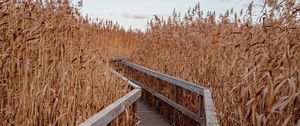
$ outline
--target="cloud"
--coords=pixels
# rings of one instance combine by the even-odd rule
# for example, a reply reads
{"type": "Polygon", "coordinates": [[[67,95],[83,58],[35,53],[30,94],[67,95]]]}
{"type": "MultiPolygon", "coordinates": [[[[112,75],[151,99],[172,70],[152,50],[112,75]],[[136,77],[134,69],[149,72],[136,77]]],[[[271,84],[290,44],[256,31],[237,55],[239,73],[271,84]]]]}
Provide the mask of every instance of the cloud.
{"type": "Polygon", "coordinates": [[[125,13],[121,15],[123,16],[122,17],[126,18],[137,19],[147,19],[150,17],[148,15],[142,14],[133,14],[129,13],[125,13]]]}
{"type": "Polygon", "coordinates": [[[117,15],[115,13],[111,12],[110,11],[109,16],[115,17],[117,15]]]}
{"type": "Polygon", "coordinates": [[[173,15],[168,14],[155,14],[151,17],[155,17],[153,16],[155,15],[159,17],[165,17],[163,18],[171,16],[173,15]]]}

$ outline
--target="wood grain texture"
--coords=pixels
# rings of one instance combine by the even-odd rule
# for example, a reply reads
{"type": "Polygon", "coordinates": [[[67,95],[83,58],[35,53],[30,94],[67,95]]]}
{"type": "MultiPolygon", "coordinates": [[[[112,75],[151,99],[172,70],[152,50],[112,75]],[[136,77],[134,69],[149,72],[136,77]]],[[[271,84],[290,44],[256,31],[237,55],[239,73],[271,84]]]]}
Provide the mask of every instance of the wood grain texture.
{"type": "Polygon", "coordinates": [[[114,119],[121,113],[124,111],[125,111],[126,107],[130,105],[136,101],[141,97],[141,89],[134,89],[124,96],[108,106],[85,121],[78,126],[104,126],[111,122],[114,119]]]}
{"type": "Polygon", "coordinates": [[[200,119],[197,114],[196,114],[192,112],[180,105],[168,98],[156,92],[150,88],[133,79],[129,77],[126,77],[130,80],[141,87],[141,88],[145,90],[153,95],[158,98],[175,108],[195,121],[199,123],[201,123],[200,119]]]}
{"type": "Polygon", "coordinates": [[[137,116],[138,116],[140,120],[138,124],[138,126],[171,126],[171,124],[161,115],[159,113],[148,106],[143,102],[143,101],[139,100],[135,103],[137,103],[137,116]]]}
{"type": "Polygon", "coordinates": [[[121,60],[121,63],[133,69],[135,69],[141,72],[145,73],[149,75],[163,80],[171,83],[176,85],[180,87],[191,91],[199,94],[203,95],[204,91],[205,90],[208,88],[204,87],[203,87],[178,78],[165,74],[155,71],[152,70],[135,64],[129,62],[124,60],[121,60]]]}
{"type": "Polygon", "coordinates": [[[206,122],[206,126],[218,126],[219,124],[216,111],[215,107],[213,103],[213,101],[210,90],[204,90],[204,102],[205,114],[206,122]]]}
{"type": "Polygon", "coordinates": [[[218,126],[219,124],[215,107],[213,103],[211,92],[208,88],[196,85],[196,84],[188,82],[184,80],[164,74],[158,72],[138,65],[129,62],[124,60],[120,60],[119,62],[124,65],[139,72],[143,73],[156,78],[169,82],[177,86],[188,90],[203,96],[203,101],[201,97],[199,97],[199,109],[197,114],[194,113],[185,108],[178,104],[174,101],[170,99],[169,99],[163,95],[139,82],[139,78],[135,79],[125,75],[127,78],[144,89],[145,90],[166,103],[175,108],[198,123],[209,126],[218,126]],[[200,118],[202,105],[202,101],[204,102],[205,122],[205,124],[201,123],[200,118]]]}

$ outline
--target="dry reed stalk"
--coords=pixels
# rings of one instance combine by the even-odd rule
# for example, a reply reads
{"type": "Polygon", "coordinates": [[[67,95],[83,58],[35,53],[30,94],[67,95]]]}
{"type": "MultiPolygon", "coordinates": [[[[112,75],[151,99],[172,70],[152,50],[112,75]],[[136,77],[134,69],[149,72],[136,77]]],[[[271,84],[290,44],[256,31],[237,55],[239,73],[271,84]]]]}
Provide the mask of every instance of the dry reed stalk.
{"type": "MultiPolygon", "coordinates": [[[[108,71],[108,65],[103,62],[110,56],[115,55],[128,55],[130,51],[110,52],[115,50],[109,50],[111,43],[129,44],[133,38],[126,38],[139,36],[128,31],[127,32],[118,25],[108,21],[92,22],[87,19],[82,17],[76,9],[71,7],[67,1],[43,1],[45,2],[25,0],[24,1],[6,0],[0,7],[0,100],[0,119],[1,125],[76,125],[127,93],[129,89],[126,83],[108,71]]],[[[124,124],[128,122],[129,114],[121,117],[122,121],[120,123],[124,124]]],[[[126,46],[120,46],[120,50],[125,50],[126,46]]]]}
{"type": "MultiPolygon", "coordinates": [[[[275,1],[268,1],[265,6],[269,6],[264,9],[264,13],[258,22],[254,23],[252,17],[252,7],[251,3],[245,17],[242,11],[240,15],[228,12],[221,16],[218,22],[214,13],[209,13],[205,16],[198,5],[185,14],[183,21],[176,13],[167,20],[163,20],[156,17],[149,23],[149,27],[143,38],[143,42],[137,51],[132,55],[133,61],[143,66],[185,79],[204,86],[209,87],[212,91],[215,104],[218,112],[218,116],[222,125],[296,125],[297,121],[300,117],[300,72],[299,74],[300,62],[300,34],[299,11],[300,3],[294,0],[285,0],[279,4],[275,1]]],[[[182,104],[189,104],[193,102],[188,99],[182,99],[182,104]]],[[[171,95],[166,89],[159,89],[164,91],[166,96],[171,95]]],[[[157,86],[152,83],[151,87],[155,88],[157,86]]],[[[151,97],[146,99],[152,101],[151,97]]],[[[187,93],[181,95],[191,95],[187,93]]]]}

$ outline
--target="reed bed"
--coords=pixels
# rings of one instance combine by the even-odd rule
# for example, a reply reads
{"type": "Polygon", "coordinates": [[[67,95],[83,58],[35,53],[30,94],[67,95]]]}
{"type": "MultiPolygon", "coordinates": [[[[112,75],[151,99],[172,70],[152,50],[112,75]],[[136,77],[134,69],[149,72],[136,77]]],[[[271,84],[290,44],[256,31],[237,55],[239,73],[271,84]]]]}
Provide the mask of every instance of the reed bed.
{"type": "MultiPolygon", "coordinates": [[[[0,6],[0,100],[0,125],[77,125],[111,103],[125,94],[130,90],[126,82],[116,76],[108,70],[108,66],[104,61],[109,57],[115,55],[127,55],[131,52],[126,49],[127,45],[117,47],[109,46],[113,43],[128,44],[137,33],[127,32],[120,26],[109,21],[101,20],[92,22],[88,17],[81,16],[76,8],[71,7],[68,1],[26,1],[5,0],[0,6]]],[[[133,116],[129,108],[123,115],[110,125],[131,125],[128,120],[132,120],[133,116]]]]}
{"type": "MultiPolygon", "coordinates": [[[[217,17],[213,11],[203,15],[199,4],[183,15],[175,12],[167,20],[156,16],[149,23],[149,28],[144,32],[136,30],[124,30],[121,26],[110,21],[102,20],[92,21],[87,17],[81,16],[76,8],[71,7],[68,1],[25,1],[5,0],[0,6],[0,119],[1,125],[76,125],[83,121],[128,92],[130,89],[126,83],[109,71],[106,59],[113,56],[130,56],[134,63],[193,82],[211,89],[221,125],[292,125],[300,124],[300,42],[300,10],[300,5],[294,0],[284,0],[280,2],[273,0],[268,0],[263,7],[261,16],[256,21],[252,13],[253,5],[250,3],[248,10],[237,13],[229,11],[217,17]]],[[[175,98],[182,105],[193,111],[197,112],[193,105],[197,104],[187,91],[181,90],[175,87],[181,96],[175,98]]],[[[133,125],[135,120],[131,107],[109,125],[133,125]]],[[[156,80],[152,78],[147,79],[156,84],[151,87],[170,98],[174,97],[168,84],[157,85],[156,80]]],[[[144,94],[144,98],[155,106],[157,99],[144,94]]],[[[167,117],[170,109],[164,109],[162,113],[167,117]]],[[[177,112],[177,120],[184,120],[181,115],[177,112]]],[[[179,121],[182,125],[191,124],[179,121]]],[[[169,108],[163,104],[162,108],[169,108]]]]}
{"type": "MultiPolygon", "coordinates": [[[[300,40],[300,10],[299,2],[292,0],[284,0],[281,2],[274,0],[268,0],[265,4],[260,17],[256,21],[252,13],[253,5],[251,2],[247,11],[236,13],[232,11],[228,11],[217,18],[214,12],[210,12],[206,15],[202,12],[199,4],[192,8],[183,16],[175,12],[166,20],[156,16],[149,23],[149,27],[143,37],[139,48],[132,56],[134,62],[143,66],[193,82],[211,89],[219,120],[221,125],[289,125],[293,126],[300,123],[300,40]]],[[[182,99],[181,104],[188,104],[192,102],[187,99],[182,99]]],[[[172,109],[165,109],[161,111],[172,111],[172,109]]]]}

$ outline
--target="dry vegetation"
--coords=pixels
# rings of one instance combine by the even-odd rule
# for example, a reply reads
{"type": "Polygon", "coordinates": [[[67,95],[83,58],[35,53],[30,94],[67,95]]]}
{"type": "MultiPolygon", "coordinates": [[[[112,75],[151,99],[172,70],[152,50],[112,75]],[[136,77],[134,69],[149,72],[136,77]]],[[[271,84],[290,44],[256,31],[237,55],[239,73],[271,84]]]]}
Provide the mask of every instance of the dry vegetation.
{"type": "Polygon", "coordinates": [[[176,13],[168,19],[164,20],[156,17],[149,23],[150,27],[143,38],[143,42],[137,52],[132,56],[134,61],[143,66],[185,79],[210,88],[213,93],[214,102],[217,109],[221,125],[295,125],[300,118],[300,25],[299,21],[300,17],[300,4],[292,0],[287,0],[280,3],[275,0],[269,0],[266,4],[261,17],[257,22],[253,22],[252,9],[251,3],[246,13],[238,13],[228,12],[218,18],[214,13],[210,13],[203,15],[198,5],[185,14],[183,19],[176,13]]]}
{"type": "MultiPolygon", "coordinates": [[[[300,15],[300,5],[292,0],[285,0],[279,3],[274,0],[269,0],[262,11],[262,15],[258,22],[253,21],[251,4],[246,12],[236,13],[228,12],[218,18],[214,13],[202,14],[199,5],[192,9],[181,18],[175,11],[173,16],[165,20],[156,17],[149,23],[150,27],[143,33],[136,31],[126,31],[118,25],[108,21],[91,22],[88,18],[83,18],[76,9],[70,7],[68,2],[55,1],[42,3],[38,2],[22,1],[17,3],[13,0],[9,0],[0,5],[0,121],[2,125],[75,125],[79,123],[129,91],[128,86],[121,80],[107,70],[106,59],[112,56],[121,55],[130,55],[134,62],[158,71],[179,77],[210,88],[213,94],[214,102],[217,109],[221,125],[295,125],[300,117],[300,27],[299,19],[300,15]]],[[[124,118],[113,123],[123,124],[124,118]]]]}
{"type": "MultiPolygon", "coordinates": [[[[112,55],[127,55],[131,52],[126,50],[126,46],[121,46],[120,41],[126,43],[136,36],[137,33],[125,32],[120,26],[109,21],[100,21],[96,23],[80,16],[78,11],[70,6],[67,1],[55,1],[40,3],[41,2],[23,1],[17,2],[14,0],[9,0],[0,5],[0,100],[0,125],[76,125],[97,112],[120,97],[128,92],[129,88],[126,83],[108,71],[107,66],[104,62],[106,58],[112,55]],[[119,43],[119,47],[113,46],[110,47],[111,43],[119,43]]],[[[114,124],[118,123],[125,125],[124,123],[117,120],[114,124]]],[[[126,114],[127,118],[130,115],[126,114]]]]}

